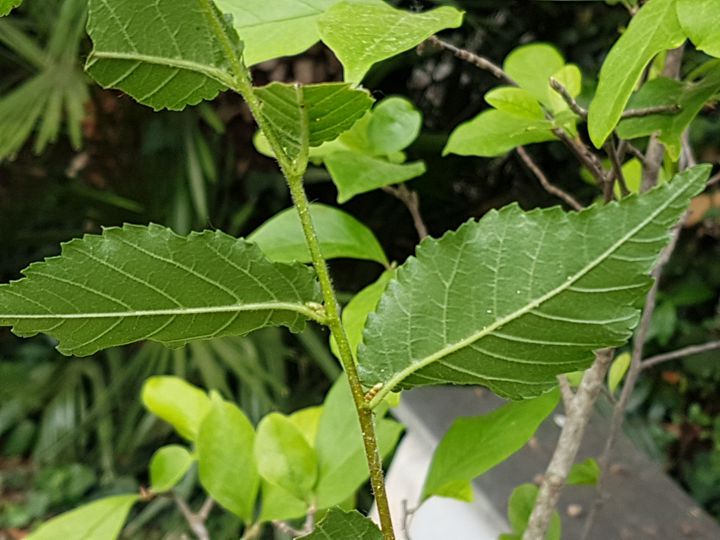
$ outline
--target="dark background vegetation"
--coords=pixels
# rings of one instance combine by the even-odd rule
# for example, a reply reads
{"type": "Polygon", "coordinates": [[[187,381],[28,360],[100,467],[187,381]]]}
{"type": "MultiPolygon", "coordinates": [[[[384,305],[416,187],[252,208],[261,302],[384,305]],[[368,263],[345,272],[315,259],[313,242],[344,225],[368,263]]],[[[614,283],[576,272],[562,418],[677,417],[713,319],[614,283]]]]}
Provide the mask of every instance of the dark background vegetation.
{"type": "MultiPolygon", "coordinates": [[[[152,344],[129,346],[84,359],[61,358],[46,336],[23,341],[0,329],[0,538],[17,538],[37,520],[97,496],[136,489],[146,481],[146,466],[153,450],[173,438],[170,430],[143,412],[138,391],[148,374],[173,373],[237,399],[254,420],[271,409],[286,411],[319,402],[338,368],[326,348],[326,336],[311,328],[299,337],[277,330],[170,351],[152,344]]],[[[17,279],[27,263],[59,253],[59,243],[114,224],[156,222],[182,232],[214,227],[242,237],[291,202],[273,162],[258,155],[250,144],[254,128],[239,97],[229,95],[181,113],[154,113],[115,91],[104,91],[88,82],[89,95],[82,124],[82,146],[74,150],[62,128],[56,142],[36,156],[31,138],[12,160],[0,163],[0,279],[17,279]]],[[[364,83],[378,98],[394,94],[407,95],[425,115],[423,133],[409,150],[410,158],[426,160],[429,173],[408,185],[419,193],[424,218],[434,236],[515,200],[525,208],[557,204],[512,153],[497,159],[439,157],[449,131],[484,108],[483,95],[497,81],[452,57],[424,47],[375,67],[364,83]]],[[[720,356],[717,351],[665,365],[644,375],[630,406],[629,434],[715,516],[720,518],[720,356]]],[[[445,3],[467,10],[466,25],[443,36],[499,62],[516,46],[533,41],[550,41],[584,71],[585,95],[591,95],[595,76],[605,54],[628,19],[626,9],[601,2],[578,2],[466,0],[455,2],[400,2],[405,8],[425,9],[445,3]]],[[[651,354],[719,337],[720,215],[717,208],[685,233],[666,274],[647,352],[651,354]]],[[[403,262],[418,241],[409,215],[399,201],[380,191],[357,197],[342,207],[373,229],[392,260],[403,262]]],[[[258,84],[273,79],[315,82],[341,79],[341,69],[330,53],[318,45],[301,57],[262,64],[254,71],[258,84]]],[[[596,189],[581,180],[577,163],[560,144],[551,143],[530,148],[555,182],[587,203],[596,196],[596,189]]],[[[132,518],[127,537],[175,539],[184,526],[169,501],[159,499],[132,518]]],[[[40,48],[50,41],[61,5],[71,0],[30,0],[10,18],[40,48]]],[[[17,49],[0,43],[0,100],[36,73],[17,49]]],[[[697,155],[706,161],[719,161],[720,110],[705,110],[691,132],[697,155]]],[[[333,261],[332,268],[345,297],[372,281],[381,270],[371,263],[333,261]]],[[[312,200],[335,204],[335,190],[323,169],[309,171],[308,190],[312,200]]],[[[221,539],[239,526],[218,512],[212,523],[221,539]]],[[[90,47],[84,35],[74,56],[78,68],[90,47]]],[[[191,477],[182,488],[191,497],[196,483],[191,477]]]]}

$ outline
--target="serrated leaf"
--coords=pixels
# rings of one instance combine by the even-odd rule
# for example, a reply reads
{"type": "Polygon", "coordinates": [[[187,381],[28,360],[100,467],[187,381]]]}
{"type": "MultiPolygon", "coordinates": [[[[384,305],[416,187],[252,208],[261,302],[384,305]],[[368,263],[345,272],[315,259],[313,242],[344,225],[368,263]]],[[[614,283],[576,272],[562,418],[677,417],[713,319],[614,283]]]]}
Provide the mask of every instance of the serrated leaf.
{"type": "Polygon", "coordinates": [[[171,490],[183,477],[187,472],[192,464],[194,459],[188,450],[184,447],[177,445],[168,445],[159,449],[154,453],[150,463],[150,479],[152,492],[160,493],[171,490]]]}
{"type": "Polygon", "coordinates": [[[276,264],[267,260],[256,246],[218,231],[207,231],[182,237],[159,225],[142,226],[126,225],[122,228],[106,228],[102,235],[87,235],[63,245],[62,254],[31,265],[23,271],[26,278],[0,286],[0,325],[12,325],[15,333],[23,338],[43,332],[57,338],[60,352],[82,356],[89,355],[101,349],[142,340],[152,340],[171,346],[180,346],[190,341],[232,335],[241,335],[266,326],[284,325],[295,331],[302,330],[306,319],[315,313],[305,305],[320,299],[313,271],[301,265],[276,264]]]}
{"type": "MultiPolygon", "coordinates": [[[[318,508],[325,508],[342,503],[353,495],[369,477],[368,467],[354,403],[346,377],[342,375],[335,383],[326,397],[315,443],[318,459],[318,479],[315,491],[318,508]]],[[[403,429],[401,425],[378,414],[376,422],[377,438],[381,456],[386,457],[395,446],[403,429]]]]}
{"type": "Polygon", "coordinates": [[[592,458],[589,458],[584,461],[573,465],[566,481],[566,485],[596,485],[601,475],[601,470],[596,460],[592,458]]]}
{"type": "Polygon", "coordinates": [[[622,381],[629,368],[631,361],[631,355],[627,352],[617,356],[614,360],[608,372],[608,388],[611,394],[614,394],[621,381],[622,381]]]}
{"type": "MultiPolygon", "coordinates": [[[[310,210],[320,243],[321,251],[325,259],[340,258],[352,258],[376,261],[384,265],[388,264],[385,254],[373,233],[353,217],[338,209],[320,204],[310,204],[310,210]]],[[[312,260],[306,244],[296,209],[290,208],[270,218],[247,238],[258,246],[269,259],[278,262],[288,262],[295,261],[308,263],[312,260]]]]}
{"type": "Polygon", "coordinates": [[[200,424],[210,408],[210,401],[206,393],[195,386],[188,383],[179,377],[171,376],[155,376],[147,379],[143,386],[141,398],[144,406],[152,413],[173,426],[176,431],[187,440],[194,441],[197,437],[200,424]]]}
{"type": "Polygon", "coordinates": [[[632,19],[627,29],[611,49],[601,68],[597,90],[589,108],[588,129],[592,141],[596,147],[600,148],[618,123],[632,93],[642,75],[644,69],[656,55],[666,50],[678,47],[685,40],[685,35],[678,21],[675,11],[675,0],[649,0],[632,19]]]}
{"type": "Polygon", "coordinates": [[[258,426],[257,435],[254,451],[260,474],[265,480],[274,484],[287,491],[299,500],[310,501],[312,491],[317,479],[318,469],[317,455],[303,435],[289,418],[279,413],[271,413],[262,419],[258,426]]]}
{"type": "Polygon", "coordinates": [[[344,67],[344,80],[358,84],[374,64],[411,49],[432,35],[444,29],[459,27],[462,23],[463,13],[451,7],[443,7],[425,12],[417,13],[396,9],[384,3],[363,4],[344,2],[332,6],[317,22],[323,42],[334,52],[344,67]]]}
{"type": "Polygon", "coordinates": [[[0,0],[0,16],[5,16],[9,14],[12,9],[16,8],[21,4],[23,0],[0,0]]]}
{"type": "Polygon", "coordinates": [[[253,427],[243,412],[234,404],[224,401],[217,395],[213,394],[212,406],[201,424],[197,441],[198,468],[200,481],[204,489],[221,505],[248,523],[252,521],[260,481],[253,448],[256,437],[253,427]]]}
{"type": "Polygon", "coordinates": [[[39,526],[36,530],[26,537],[27,540],[56,540],[60,539],[107,540],[114,540],[119,536],[129,512],[138,499],[138,495],[130,494],[104,498],[82,506],[53,518],[39,526]]]}
{"type": "Polygon", "coordinates": [[[720,57],[720,33],[718,29],[718,14],[720,10],[717,0],[677,0],[677,15],[681,26],[696,48],[712,56],[720,57]]]}
{"type": "Polygon", "coordinates": [[[675,180],[639,197],[635,196],[603,206],[594,206],[580,213],[565,213],[558,207],[525,213],[515,204],[487,214],[481,221],[471,221],[439,240],[429,239],[421,243],[415,256],[398,269],[397,277],[390,283],[376,313],[369,317],[359,355],[359,371],[366,387],[385,385],[372,402],[377,404],[386,392],[398,387],[451,383],[485,385],[502,396],[518,399],[539,395],[556,384],[555,375],[588,368],[597,349],[624,344],[638,320],[638,304],[650,283],[648,274],[668,239],[668,229],[681,217],[691,197],[701,191],[709,174],[709,166],[698,166],[678,175],[675,180]]]}
{"type": "Polygon", "coordinates": [[[425,163],[421,161],[403,164],[392,163],[386,160],[354,152],[341,151],[330,154],[323,159],[333,181],[338,189],[337,203],[344,203],[359,194],[366,193],[387,186],[404,182],[423,175],[426,171],[425,163]]]}
{"type": "Polygon", "coordinates": [[[140,102],[157,110],[165,108],[176,110],[213,98],[221,91],[233,86],[243,49],[234,30],[227,22],[211,0],[159,0],[152,2],[141,0],[90,0],[88,31],[94,46],[86,65],[87,72],[104,88],[119,88],[140,102]]]}
{"type": "Polygon", "coordinates": [[[542,422],[555,408],[559,400],[559,392],[554,391],[535,399],[509,403],[486,415],[456,419],[435,450],[423,489],[422,499],[426,499],[433,495],[463,499],[467,493],[472,494],[471,481],[497,465],[522,448],[533,436],[542,422]]]}
{"type": "Polygon", "coordinates": [[[454,154],[467,156],[471,155],[487,157],[499,156],[518,146],[534,143],[549,141],[555,138],[552,132],[553,125],[550,121],[542,119],[530,119],[517,116],[498,110],[489,110],[483,112],[473,119],[458,126],[452,133],[446,146],[443,151],[443,155],[454,154]]]}
{"type": "Polygon", "coordinates": [[[255,89],[255,93],[262,103],[262,114],[272,126],[287,157],[294,161],[307,156],[310,148],[319,146],[324,142],[333,140],[349,128],[368,111],[374,100],[367,91],[354,89],[347,83],[332,83],[308,85],[288,84],[274,82],[266,86],[255,89]]]}
{"type": "MultiPolygon", "coordinates": [[[[389,282],[395,274],[395,270],[391,269],[384,272],[377,280],[360,291],[351,299],[342,311],[342,320],[352,352],[356,354],[358,346],[362,340],[363,331],[369,314],[375,311],[378,303],[384,292],[389,282]]],[[[336,342],[331,335],[330,340],[331,348],[334,354],[339,357],[336,342]]]]}
{"type": "MultiPolygon", "coordinates": [[[[279,57],[296,55],[308,49],[320,39],[317,20],[327,9],[338,2],[338,0],[273,0],[269,3],[265,0],[215,0],[220,10],[232,16],[232,23],[245,45],[244,56],[247,65],[253,65],[279,57]]],[[[380,0],[354,0],[359,3],[380,3],[380,0]]]]}
{"type": "Polygon", "coordinates": [[[629,107],[640,108],[661,105],[679,105],[680,111],[673,114],[657,114],[623,120],[618,126],[617,131],[619,136],[625,139],[630,139],[647,136],[655,132],[659,132],[659,138],[665,145],[671,157],[677,161],[681,151],[681,138],[682,134],[702,109],[705,103],[720,90],[720,63],[716,61],[704,78],[699,81],[685,83],[663,77],[659,77],[647,82],[630,100],[629,107]]]}
{"type": "Polygon", "coordinates": [[[369,518],[365,517],[355,510],[349,511],[345,511],[337,507],[329,510],[321,520],[317,524],[314,531],[311,533],[297,538],[297,540],[341,540],[345,539],[360,540],[383,540],[382,533],[369,518]]]}

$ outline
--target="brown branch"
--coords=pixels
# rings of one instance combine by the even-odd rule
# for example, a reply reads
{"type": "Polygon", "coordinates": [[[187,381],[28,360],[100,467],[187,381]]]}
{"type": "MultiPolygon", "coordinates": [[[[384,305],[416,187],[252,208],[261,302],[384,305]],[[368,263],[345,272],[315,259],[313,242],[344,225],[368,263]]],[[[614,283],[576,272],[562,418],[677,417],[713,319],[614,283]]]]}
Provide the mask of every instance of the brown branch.
{"type": "Polygon", "coordinates": [[[578,211],[582,209],[583,205],[576,200],[573,196],[551,183],[543,171],[527,152],[524,147],[520,146],[516,148],[517,153],[525,164],[533,173],[547,192],[561,199],[574,209],[578,211]]]}
{"type": "Polygon", "coordinates": [[[558,376],[559,387],[564,407],[566,414],[570,414],[570,412],[573,406],[573,402],[575,395],[565,374],[558,376]]]}
{"type": "MultiPolygon", "coordinates": [[[[193,512],[185,501],[175,494],[173,498],[181,513],[185,519],[189,527],[198,540],[210,540],[209,532],[204,524],[208,516],[201,516],[202,509],[197,514],[193,512]]],[[[202,508],[204,509],[208,503],[206,501],[202,508]]],[[[206,513],[209,514],[209,509],[206,513]]]]}
{"type": "Polygon", "coordinates": [[[622,165],[620,159],[618,149],[614,141],[614,136],[611,136],[605,144],[605,148],[611,162],[614,180],[617,180],[620,187],[621,194],[624,197],[630,194],[622,169],[622,165]]]}
{"type": "Polygon", "coordinates": [[[402,202],[407,208],[413,220],[413,223],[419,238],[421,240],[428,236],[428,230],[424,222],[420,209],[420,203],[418,193],[408,189],[403,183],[397,186],[399,187],[385,186],[381,189],[386,192],[392,195],[402,202]]]}
{"type": "Polygon", "coordinates": [[[631,154],[636,158],[642,163],[644,163],[646,158],[644,154],[636,147],[630,143],[626,140],[623,140],[622,143],[625,150],[631,154]]]}
{"type": "Polygon", "coordinates": [[[677,104],[671,104],[667,105],[661,105],[645,107],[644,108],[628,109],[623,112],[621,116],[622,119],[644,117],[657,114],[674,114],[681,111],[681,106],[677,104]]]}
{"type": "Polygon", "coordinates": [[[709,187],[714,185],[715,184],[720,183],[720,173],[718,173],[714,175],[708,180],[707,185],[709,187]]]}
{"type": "Polygon", "coordinates": [[[456,57],[477,67],[482,70],[487,71],[497,78],[513,86],[518,86],[516,82],[500,67],[487,58],[458,47],[442,40],[436,36],[431,36],[426,41],[432,45],[453,53],[456,57]]]}
{"type": "Polygon", "coordinates": [[[661,363],[692,355],[714,350],[720,349],[720,340],[717,340],[703,344],[690,346],[674,351],[653,356],[648,358],[642,362],[641,369],[647,369],[661,363]]]}
{"type": "Polygon", "coordinates": [[[572,111],[583,119],[587,119],[588,115],[588,111],[579,105],[577,102],[565,87],[558,80],[550,76],[549,83],[552,89],[560,95],[572,111]]]}
{"type": "Polygon", "coordinates": [[[598,352],[594,363],[585,373],[575,396],[571,409],[567,412],[566,419],[553,455],[545,473],[527,528],[522,536],[523,540],[543,540],[568,475],[573,465],[596,401],[604,384],[605,378],[614,354],[612,350],[607,349],[598,352]]]}

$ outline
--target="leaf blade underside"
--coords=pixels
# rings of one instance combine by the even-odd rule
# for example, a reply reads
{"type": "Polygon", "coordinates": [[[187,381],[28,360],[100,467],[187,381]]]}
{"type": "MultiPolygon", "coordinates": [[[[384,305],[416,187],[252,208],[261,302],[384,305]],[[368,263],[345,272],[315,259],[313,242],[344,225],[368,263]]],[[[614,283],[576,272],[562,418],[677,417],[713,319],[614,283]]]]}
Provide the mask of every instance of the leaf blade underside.
{"type": "Polygon", "coordinates": [[[485,385],[503,397],[522,399],[539,395],[556,384],[556,374],[588,368],[595,350],[624,343],[637,323],[639,311],[636,306],[651,282],[648,274],[668,238],[667,229],[678,220],[692,196],[701,190],[710,170],[702,165],[683,173],[674,181],[641,196],[576,213],[565,213],[558,207],[524,213],[515,204],[490,213],[478,222],[471,221],[439,240],[429,239],[420,244],[416,255],[405,263],[388,287],[375,314],[370,314],[359,353],[359,368],[363,383],[369,387],[381,383],[385,386],[372,403],[376,404],[392,388],[447,383],[485,385]]]}
{"type": "Polygon", "coordinates": [[[81,356],[89,355],[103,348],[149,339],[171,346],[180,346],[192,340],[243,334],[264,326],[284,325],[299,332],[307,318],[312,318],[312,311],[306,304],[320,299],[313,271],[304,266],[273,263],[267,260],[256,246],[220,232],[207,231],[182,237],[159,225],[142,226],[126,225],[122,228],[105,229],[102,235],[87,235],[63,245],[62,254],[31,265],[23,271],[26,278],[0,286],[0,325],[13,326],[13,332],[22,337],[45,333],[58,338],[60,352],[81,356]]]}

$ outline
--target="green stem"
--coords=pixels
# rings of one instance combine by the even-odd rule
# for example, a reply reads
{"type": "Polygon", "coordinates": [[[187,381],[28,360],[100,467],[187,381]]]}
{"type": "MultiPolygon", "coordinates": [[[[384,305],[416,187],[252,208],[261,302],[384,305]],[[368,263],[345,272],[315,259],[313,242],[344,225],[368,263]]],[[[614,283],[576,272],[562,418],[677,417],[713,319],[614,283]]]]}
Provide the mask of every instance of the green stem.
{"type": "Polygon", "coordinates": [[[368,406],[349,342],[340,315],[339,307],[326,262],[320,250],[320,246],[310,213],[309,204],[303,185],[303,177],[308,159],[290,160],[279,142],[272,128],[265,120],[261,112],[261,104],[254,92],[248,70],[242,65],[236,71],[236,80],[235,89],[246,101],[256,121],[265,135],[277,158],[281,170],[288,184],[294,204],[297,210],[306,241],[319,281],[324,301],[326,316],[324,322],[329,328],[337,344],[341,363],[347,376],[360,424],[364,446],[370,474],[370,479],[378,510],[379,518],[384,540],[395,540],[395,536],[385,487],[382,463],[377,440],[372,410],[368,406]]]}

